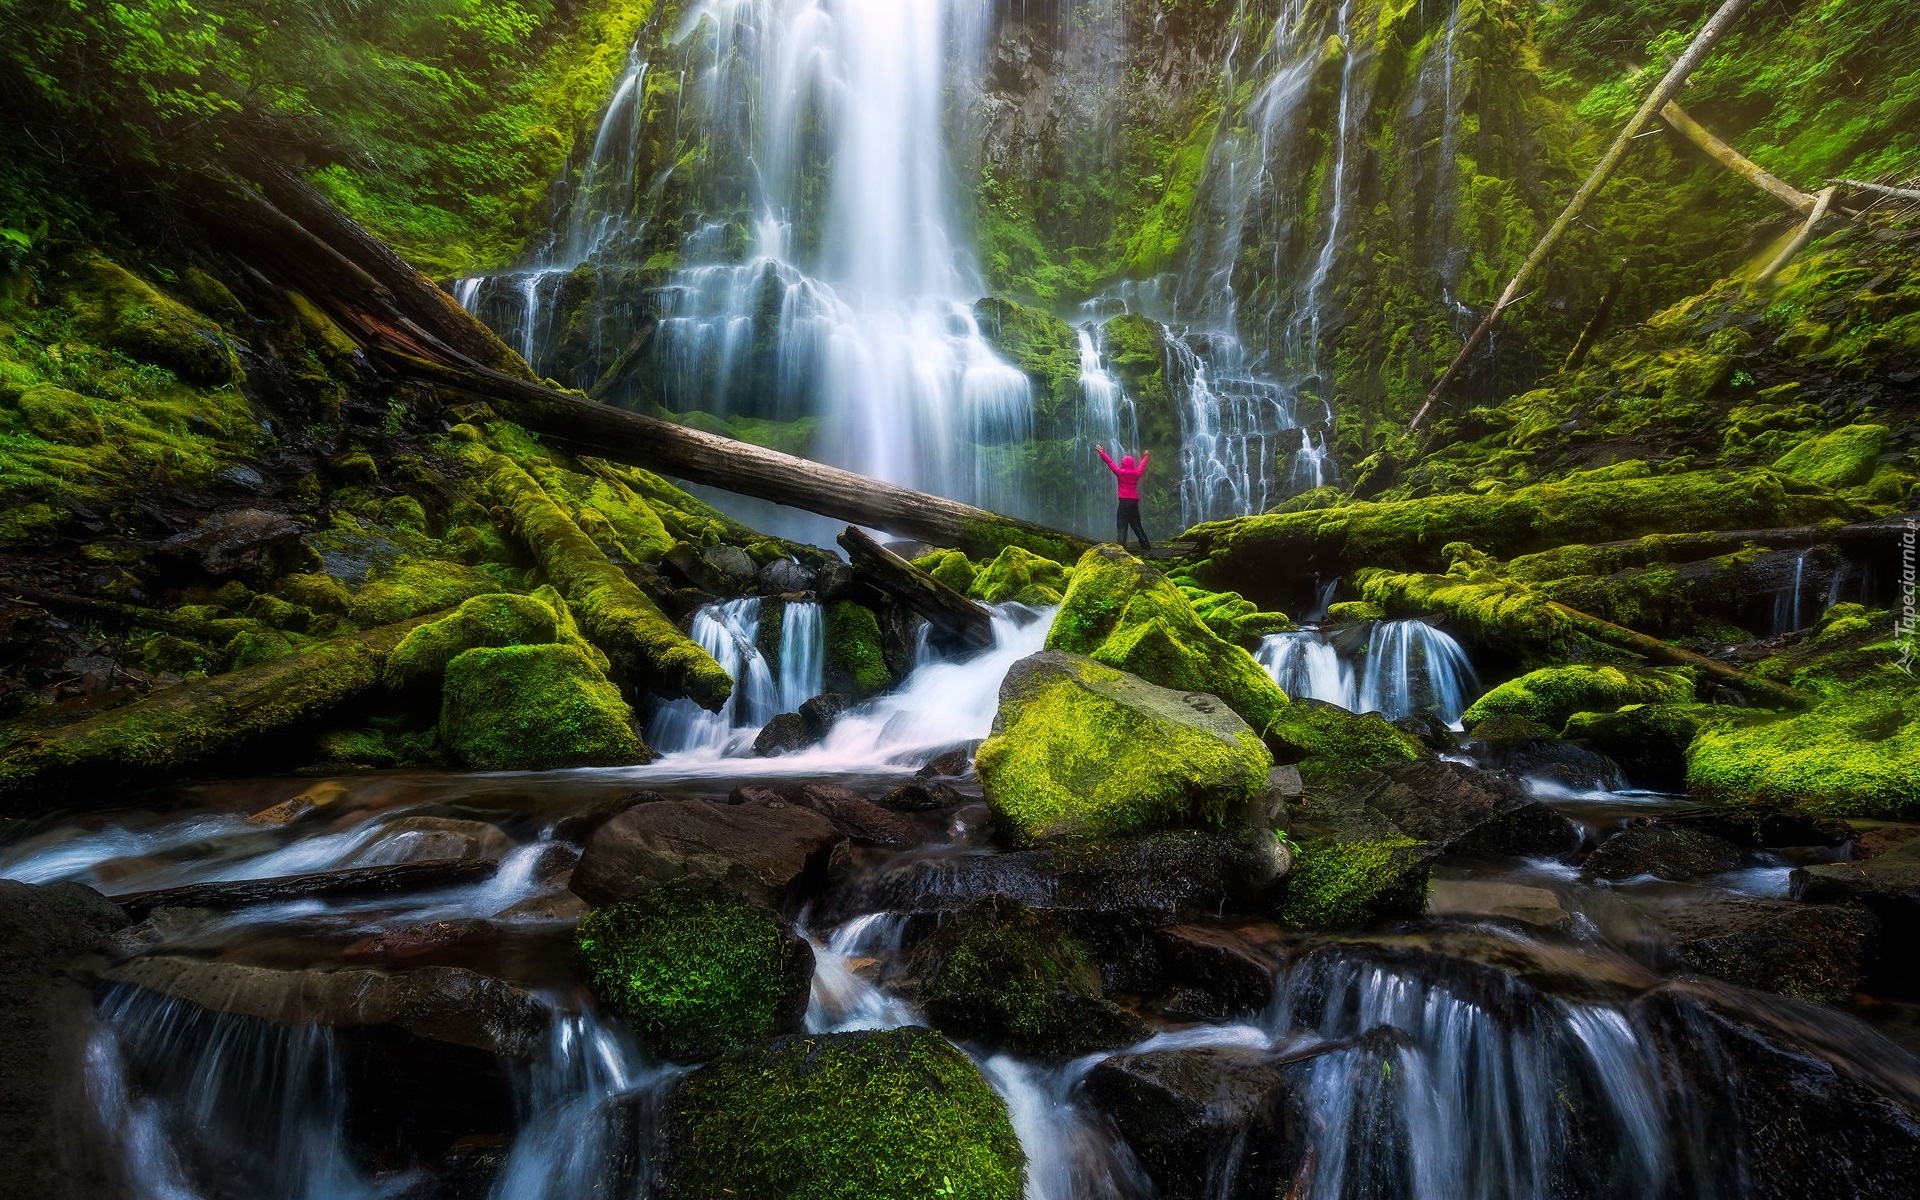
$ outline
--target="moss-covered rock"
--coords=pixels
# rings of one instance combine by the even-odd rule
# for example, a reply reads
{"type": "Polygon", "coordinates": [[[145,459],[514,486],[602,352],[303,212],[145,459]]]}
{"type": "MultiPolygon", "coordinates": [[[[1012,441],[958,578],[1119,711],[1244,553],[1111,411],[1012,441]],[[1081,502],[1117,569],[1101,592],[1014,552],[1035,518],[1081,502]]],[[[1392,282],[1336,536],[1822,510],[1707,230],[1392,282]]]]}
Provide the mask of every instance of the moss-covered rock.
{"type": "Polygon", "coordinates": [[[1004,1105],[971,1061],[936,1033],[910,1027],[861,1033],[793,1036],[723,1056],[688,1077],[671,1096],[662,1195],[687,1198],[764,1197],[786,1200],[903,1200],[937,1196],[963,1200],[1021,1200],[1025,1161],[1004,1105]]]}
{"type": "Polygon", "coordinates": [[[548,644],[560,641],[555,613],[547,603],[529,596],[498,593],[471,598],[449,615],[415,629],[396,649],[387,664],[387,678],[395,685],[440,674],[456,656],[475,648],[548,644]]]}
{"type": "Polygon", "coordinates": [[[467,650],[447,663],[442,699],[441,736],[448,750],[461,764],[480,770],[537,770],[563,767],[623,765],[646,761],[651,755],[635,731],[633,713],[618,691],[579,648],[563,645],[519,645],[467,650]]]}
{"type": "Polygon", "coordinates": [[[671,1059],[707,1057],[798,1029],[807,1004],[814,961],[810,945],[775,918],[731,892],[691,879],[680,879],[652,889],[643,900],[622,902],[590,912],[575,930],[575,950],[593,988],[604,1004],[634,1024],[648,1050],[671,1059]]]}
{"type": "Polygon", "coordinates": [[[1047,637],[1047,649],[1085,656],[1165,688],[1214,693],[1255,729],[1265,729],[1286,706],[1286,696],[1243,647],[1229,643],[1208,627],[1176,585],[1117,546],[1098,546],[1081,556],[1047,637]]]}
{"type": "Polygon", "coordinates": [[[1329,605],[1326,612],[1328,621],[1336,623],[1357,623],[1383,619],[1386,614],[1384,608],[1378,603],[1369,600],[1340,601],[1329,605]]]}
{"type": "Polygon", "coordinates": [[[1288,705],[1265,730],[1264,738],[1277,763],[1289,764],[1315,758],[1357,766],[1372,766],[1390,762],[1413,761],[1430,753],[1418,739],[1388,723],[1380,713],[1355,714],[1335,705],[1303,700],[1288,705]]]}
{"type": "Polygon", "coordinates": [[[1291,870],[1279,914],[1286,923],[1315,928],[1358,926],[1378,917],[1418,912],[1424,903],[1430,863],[1423,844],[1394,829],[1368,837],[1307,837],[1295,843],[1291,870]]]}
{"type": "Polygon", "coordinates": [[[28,428],[44,439],[78,445],[94,445],[104,440],[105,431],[99,415],[94,411],[94,402],[75,392],[50,384],[41,384],[25,389],[14,402],[28,428]]]}
{"type": "Polygon", "coordinates": [[[475,596],[500,591],[500,582],[485,573],[457,563],[438,560],[403,559],[391,566],[377,569],[354,596],[346,615],[362,626],[385,624],[451,608],[475,596]]]}
{"type": "Polygon", "coordinates": [[[1082,945],[1057,920],[1006,897],[993,896],[945,917],[939,929],[915,948],[911,971],[919,982],[921,1005],[941,1029],[962,1037],[982,1037],[1022,1055],[1061,1059],[1138,1042],[1150,1032],[1143,1021],[1103,998],[1099,969],[1082,945]]]}
{"type": "Polygon", "coordinates": [[[1889,664],[1835,691],[1809,711],[1760,723],[1722,717],[1704,724],[1688,749],[1686,777],[1690,792],[1717,802],[1785,804],[1824,814],[1860,817],[1911,817],[1920,813],[1920,695],[1909,676],[1889,664]]]}
{"type": "Polygon", "coordinates": [[[934,577],[938,581],[964,594],[971,591],[978,571],[962,550],[945,549],[915,560],[915,565],[934,577]]]}
{"type": "Polygon", "coordinates": [[[979,570],[966,590],[973,598],[989,604],[1012,602],[1036,606],[1051,606],[1059,603],[1068,585],[1067,570],[1061,564],[1016,546],[1008,546],[995,558],[979,570]]]}
{"type": "Polygon", "coordinates": [[[1470,706],[1461,719],[1470,729],[1491,716],[1523,717],[1552,729],[1562,729],[1574,713],[1613,712],[1628,704],[1689,704],[1694,698],[1694,679],[1686,669],[1642,669],[1581,664],[1540,669],[1495,687],[1470,706]]]}
{"type": "Polygon", "coordinates": [[[1874,474],[1878,458],[1884,449],[1889,431],[1887,427],[1875,424],[1855,424],[1807,439],[1786,452],[1774,464],[1775,469],[1800,480],[1830,488],[1846,488],[1866,483],[1874,474]]]}
{"type": "MultiPolygon", "coordinates": [[[[1632,704],[1610,713],[1580,712],[1569,717],[1564,728],[1565,737],[1584,741],[1616,762],[1633,785],[1660,791],[1679,791],[1685,786],[1687,750],[1705,716],[1713,710],[1705,706],[1672,704],[1632,704]]],[[[1475,730],[1481,737],[1484,725],[1475,730]]]]}
{"type": "Polygon", "coordinates": [[[858,697],[866,697],[886,690],[894,681],[886,662],[878,619],[872,609],[846,599],[829,605],[826,614],[823,679],[827,691],[858,697]]]}
{"type": "Polygon", "coordinates": [[[323,573],[299,573],[286,576],[276,590],[283,599],[315,612],[328,613],[345,613],[353,604],[353,595],[339,580],[323,573]]]}
{"type": "Polygon", "coordinates": [[[988,802],[1005,833],[1016,842],[1082,840],[1173,826],[1221,827],[1264,790],[1273,759],[1252,730],[1213,695],[1165,689],[1082,656],[1046,651],[1018,662],[1005,678],[991,737],[981,745],[975,762],[988,802]]]}
{"type": "Polygon", "coordinates": [[[74,276],[80,283],[75,306],[75,321],[92,336],[136,359],[166,367],[184,379],[207,386],[231,382],[239,373],[235,357],[219,327],[108,259],[89,252],[74,263],[74,276]]]}
{"type": "Polygon", "coordinates": [[[1237,592],[1214,592],[1191,586],[1180,586],[1180,590],[1205,625],[1224,641],[1249,648],[1256,647],[1261,639],[1271,634],[1293,631],[1296,627],[1284,613],[1264,611],[1237,592]]]}

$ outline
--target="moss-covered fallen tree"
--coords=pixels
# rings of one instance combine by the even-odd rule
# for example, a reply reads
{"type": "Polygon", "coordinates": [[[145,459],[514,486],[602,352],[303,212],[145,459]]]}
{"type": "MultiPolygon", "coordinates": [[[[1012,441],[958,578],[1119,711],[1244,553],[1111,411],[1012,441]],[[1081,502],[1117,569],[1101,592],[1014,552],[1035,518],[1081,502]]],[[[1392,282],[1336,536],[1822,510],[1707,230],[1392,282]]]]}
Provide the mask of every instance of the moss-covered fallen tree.
{"type": "Polygon", "coordinates": [[[420,618],[334,638],[305,650],[224,674],[182,683],[137,702],[70,725],[40,731],[17,729],[0,756],[0,810],[21,810],[30,800],[76,798],[91,791],[147,781],[230,758],[265,736],[304,725],[379,685],[387,658],[410,632],[430,618],[420,618]]]}

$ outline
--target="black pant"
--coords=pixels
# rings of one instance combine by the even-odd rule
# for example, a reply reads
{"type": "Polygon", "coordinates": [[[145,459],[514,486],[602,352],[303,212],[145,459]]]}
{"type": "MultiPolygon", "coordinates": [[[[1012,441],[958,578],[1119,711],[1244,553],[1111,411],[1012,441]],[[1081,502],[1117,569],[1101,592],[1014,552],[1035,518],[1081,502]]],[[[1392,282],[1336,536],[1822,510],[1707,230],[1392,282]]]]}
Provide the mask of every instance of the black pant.
{"type": "Polygon", "coordinates": [[[1116,542],[1124,548],[1130,528],[1137,536],[1142,550],[1150,550],[1151,546],[1141,523],[1140,501],[1136,498],[1121,498],[1118,502],[1116,542]]]}

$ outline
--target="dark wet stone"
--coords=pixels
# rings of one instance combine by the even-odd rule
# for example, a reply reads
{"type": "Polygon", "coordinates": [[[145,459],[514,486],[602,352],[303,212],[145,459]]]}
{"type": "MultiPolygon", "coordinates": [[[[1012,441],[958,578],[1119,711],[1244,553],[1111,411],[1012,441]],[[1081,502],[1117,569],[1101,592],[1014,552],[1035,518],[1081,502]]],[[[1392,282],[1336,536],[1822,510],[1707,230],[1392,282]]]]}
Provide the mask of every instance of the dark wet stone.
{"type": "Polygon", "coordinates": [[[836,560],[823,565],[816,571],[814,587],[817,598],[823,602],[831,602],[847,598],[853,590],[856,582],[856,573],[850,565],[836,560]]]}
{"type": "Polygon", "coordinates": [[[970,743],[965,746],[958,746],[941,752],[933,757],[916,772],[916,777],[924,779],[943,776],[951,778],[962,776],[971,768],[973,748],[978,743],[970,743]]]}
{"type": "Polygon", "coordinates": [[[1366,795],[1366,802],[1410,836],[1444,850],[1479,853],[1555,853],[1571,848],[1577,841],[1572,824],[1535,800],[1510,778],[1464,764],[1435,758],[1384,766],[1375,770],[1388,781],[1366,795]]]}
{"type": "Polygon", "coordinates": [[[1161,1001],[1161,1009],[1169,1015],[1188,1020],[1224,1021],[1243,1017],[1264,1010],[1273,998],[1278,960],[1233,930],[1185,923],[1154,930],[1153,937],[1158,946],[1162,970],[1173,992],[1161,1001]]]}
{"type": "Polygon", "coordinates": [[[808,721],[798,712],[778,714],[769,720],[756,736],[752,751],[756,756],[769,757],[795,752],[816,745],[820,739],[810,730],[808,721]]]}
{"type": "Polygon", "coordinates": [[[760,569],[757,576],[757,584],[761,594],[772,596],[809,591],[813,588],[816,576],[814,570],[788,559],[776,559],[760,569]]]}
{"type": "Polygon", "coordinates": [[[1743,847],[1772,848],[1812,846],[1839,847],[1854,839],[1854,831],[1845,821],[1784,807],[1729,805],[1671,815],[1662,818],[1663,823],[1700,831],[1743,847]]]}
{"type": "Polygon", "coordinates": [[[666,799],[661,793],[644,789],[630,792],[596,804],[587,809],[563,818],[556,823],[553,830],[553,839],[583,846],[592,833],[608,820],[640,804],[654,802],[666,799]]]}
{"type": "Polygon", "coordinates": [[[870,799],[841,785],[825,783],[801,784],[742,784],[728,798],[735,804],[759,801],[782,801],[812,810],[829,820],[841,835],[861,844],[899,848],[917,845],[924,839],[918,827],[870,799]]]}
{"type": "Polygon", "coordinates": [[[1626,901],[1657,927],[1675,964],[1682,969],[1805,1000],[1835,1002],[1849,998],[1859,985],[1875,920],[1863,910],[1849,906],[1811,904],[1733,895],[1715,889],[1688,888],[1651,895],[1633,895],[1626,901]]]}
{"type": "Polygon", "coordinates": [[[717,880],[755,903],[777,910],[811,883],[824,882],[831,853],[842,837],[828,819],[810,809],[778,799],[759,799],[735,805],[696,799],[670,799],[639,805],[613,817],[591,835],[569,888],[591,904],[602,905],[636,897],[669,880],[690,876],[717,880]]]}
{"type": "Polygon", "coordinates": [[[757,571],[753,560],[745,551],[733,546],[722,544],[710,547],[700,554],[703,561],[724,580],[728,591],[734,593],[743,592],[752,587],[756,580],[757,571]]]}
{"type": "Polygon", "coordinates": [[[1712,835],[1663,823],[1636,824],[1600,845],[1584,860],[1583,870],[1601,879],[1618,880],[1647,875],[1679,882],[1735,869],[1745,860],[1740,848],[1712,835]]]}
{"type": "Polygon", "coordinates": [[[1298,1148],[1288,1143],[1287,1076],[1267,1051],[1234,1047],[1206,1047],[1113,1056],[1093,1067],[1084,1084],[1089,1100],[1111,1118],[1167,1200],[1266,1200],[1281,1191],[1298,1148]]]}
{"type": "Polygon", "coordinates": [[[1430,749],[1443,753],[1459,750],[1460,738],[1436,713],[1424,712],[1395,720],[1390,724],[1418,739],[1430,749]]]}
{"type": "Polygon", "coordinates": [[[927,782],[916,780],[896,787],[881,797],[880,803],[891,809],[902,811],[924,811],[948,807],[971,799],[949,784],[937,781],[927,782]]]}
{"type": "Polygon", "coordinates": [[[1880,933],[1875,947],[1872,974],[1877,981],[1902,989],[1920,988],[1920,839],[1904,843],[1868,861],[1816,865],[1795,872],[1792,887],[1797,898],[1816,903],[1847,903],[1861,906],[1878,918],[1880,933]]]}
{"type": "Polygon", "coordinates": [[[207,574],[218,577],[256,572],[273,566],[296,546],[304,529],[299,522],[286,514],[253,509],[236,509],[210,515],[198,527],[168,539],[159,549],[163,555],[191,564],[207,574]]]}
{"type": "Polygon", "coordinates": [[[841,694],[828,692],[811,698],[800,705],[799,714],[804,720],[809,734],[817,742],[825,738],[838,717],[855,703],[850,697],[841,694]]]}

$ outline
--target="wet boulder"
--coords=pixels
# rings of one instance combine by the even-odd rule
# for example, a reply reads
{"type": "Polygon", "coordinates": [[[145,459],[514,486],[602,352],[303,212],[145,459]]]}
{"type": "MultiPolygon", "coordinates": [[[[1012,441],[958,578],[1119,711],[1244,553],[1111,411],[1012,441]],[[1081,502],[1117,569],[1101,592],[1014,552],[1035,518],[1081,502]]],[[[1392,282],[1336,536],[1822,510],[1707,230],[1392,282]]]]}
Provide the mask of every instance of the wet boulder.
{"type": "Polygon", "coordinates": [[[1849,906],[1811,904],[1733,895],[1715,889],[1687,888],[1627,897],[1627,903],[1653,924],[1671,961],[1680,968],[1751,987],[1814,1002],[1840,1002],[1851,996],[1859,985],[1875,922],[1864,910],[1849,906]]]}
{"type": "Polygon", "coordinates": [[[1465,879],[1435,879],[1429,886],[1426,911],[1430,916],[1475,919],[1489,918],[1537,926],[1553,926],[1569,919],[1570,914],[1556,892],[1547,888],[1497,881],[1465,879]]]}
{"type": "Polygon", "coordinates": [[[708,880],[680,879],[655,888],[642,899],[595,909],[580,922],[575,935],[576,952],[597,995],[614,1011],[629,1019],[650,1051],[676,1059],[705,1057],[798,1029],[807,1004],[814,963],[811,945],[772,915],[708,880]]]}
{"type": "Polygon", "coordinates": [[[378,837],[354,856],[349,866],[371,866],[470,859],[498,861],[514,848],[514,841],[496,826],[486,822],[431,816],[409,816],[390,821],[381,826],[378,837]]]}
{"type": "Polygon", "coordinates": [[[661,884],[689,876],[718,881],[754,903],[777,911],[807,885],[825,881],[831,851],[843,840],[830,821],[812,810],[774,798],[731,804],[695,799],[671,799],[640,804],[611,818],[591,834],[570,882],[572,890],[593,905],[637,898],[661,884]]]}
{"type": "Polygon", "coordinates": [[[1880,933],[1874,951],[1873,976],[1884,983],[1905,988],[1920,986],[1920,925],[1920,840],[1909,840],[1867,861],[1819,864],[1795,872],[1792,887],[1796,897],[1812,903],[1858,905],[1878,918],[1880,933]]]}
{"type": "Polygon", "coordinates": [[[1287,706],[1287,697],[1244,648],[1226,641],[1207,626],[1175,584],[1116,545],[1094,547],[1079,559],[1048,634],[1047,650],[1085,656],[1166,689],[1214,694],[1256,731],[1266,729],[1287,706]]]}
{"type": "Polygon", "coordinates": [[[160,555],[188,563],[207,575],[223,577],[261,572],[270,569],[289,556],[305,529],[293,516],[251,508],[226,510],[209,516],[193,529],[169,538],[159,548],[160,555]]]}
{"type": "Polygon", "coordinates": [[[473,649],[460,654],[448,664],[442,698],[441,735],[444,745],[461,764],[479,770],[539,770],[565,767],[626,765],[648,761],[652,756],[634,729],[634,715],[618,690],[587,655],[576,646],[555,644],[473,649]]]}
{"type": "Polygon", "coordinates": [[[1580,740],[1617,763],[1628,782],[1637,787],[1662,792],[1683,792],[1686,784],[1686,751],[1700,725],[1696,706],[1667,704],[1636,704],[1611,713],[1582,712],[1571,715],[1564,729],[1567,737],[1580,740]]]}
{"type": "Polygon", "coordinates": [[[1012,602],[1039,607],[1058,605],[1068,587],[1069,577],[1067,569],[1061,564],[1017,546],[1007,546],[990,562],[979,569],[965,589],[972,598],[987,604],[1012,602]]]}
{"type": "Polygon", "coordinates": [[[752,748],[755,756],[772,757],[805,749],[817,743],[818,739],[813,736],[804,717],[798,712],[776,714],[764,725],[756,736],[752,748]]]}
{"type": "Polygon", "coordinates": [[[769,562],[758,571],[757,586],[762,595],[775,596],[811,591],[817,575],[814,570],[790,559],[779,558],[769,562]]]}
{"type": "Polygon", "coordinates": [[[989,804],[1003,832],[1016,843],[1086,840],[1171,826],[1222,826],[1263,793],[1273,760],[1253,730],[1214,695],[1169,690],[1081,656],[1049,650],[1016,663],[1003,682],[992,736],[981,746],[975,763],[989,804]]]}
{"type": "Polygon", "coordinates": [[[559,641],[559,622],[553,608],[535,597],[500,593],[473,597],[447,616],[415,628],[397,646],[385,665],[388,682],[402,685],[415,679],[439,677],[454,658],[470,649],[547,644],[559,641]]]}
{"type": "Polygon", "coordinates": [[[1708,833],[1657,822],[1648,822],[1634,825],[1600,845],[1586,859],[1582,868],[1590,875],[1613,881],[1648,875],[1675,881],[1683,881],[1733,870],[1743,863],[1744,855],[1739,848],[1708,833]]]}
{"type": "Polygon", "coordinates": [[[953,806],[969,799],[951,785],[937,780],[924,781],[917,779],[895,787],[881,797],[880,803],[890,809],[906,812],[926,811],[953,806]]]}
{"type": "Polygon", "coordinates": [[[895,680],[888,665],[878,616],[873,609],[850,600],[842,600],[828,605],[825,617],[823,679],[828,692],[857,699],[869,697],[886,690],[895,680]]]}
{"type": "Polygon", "coordinates": [[[1112,1056],[1091,1069],[1084,1085],[1092,1104],[1110,1117],[1167,1200],[1265,1200],[1282,1190],[1298,1148],[1289,1144],[1287,1078],[1266,1050],[1235,1046],[1210,1046],[1112,1056]]]}
{"type": "Polygon", "coordinates": [[[1351,926],[1384,917],[1416,915],[1424,906],[1427,883],[1436,849],[1407,834],[1365,800],[1367,793],[1385,786],[1385,777],[1369,771],[1338,771],[1328,768],[1311,771],[1304,794],[1289,807],[1287,834],[1291,844],[1292,866],[1274,914],[1289,924],[1311,927],[1351,926]]]}
{"type": "Polygon", "coordinates": [[[1365,791],[1363,801],[1384,815],[1407,834],[1449,852],[1486,854],[1559,853],[1574,848],[1579,838],[1568,819],[1534,800],[1510,778],[1461,763],[1430,758],[1421,761],[1381,766],[1375,773],[1386,782],[1365,791]]]}
{"type": "Polygon", "coordinates": [[[1170,988],[1159,1000],[1160,1011],[1177,1019],[1219,1021],[1248,1017],[1265,1009],[1272,999],[1279,963],[1276,957],[1238,929],[1189,923],[1154,930],[1163,977],[1170,988]]]}
{"type": "Polygon", "coordinates": [[[722,582],[725,594],[741,594],[753,587],[756,581],[757,569],[751,557],[743,550],[735,546],[720,544],[711,547],[702,552],[700,557],[722,582]]]}
{"type": "Polygon", "coordinates": [[[904,847],[919,844],[924,839],[920,828],[888,808],[842,785],[827,783],[800,784],[744,784],[734,789],[729,802],[781,801],[814,811],[827,819],[839,834],[858,844],[891,847],[904,847]]]}
{"type": "Polygon", "coordinates": [[[666,1197],[765,1197],[821,1195],[829,1180],[835,1195],[887,1197],[955,1196],[976,1200],[1022,1200],[1024,1158],[1003,1102],[972,1062],[937,1033],[909,1027],[858,1033],[790,1036],[721,1056],[684,1079],[669,1098],[660,1191],[666,1197]]]}
{"type": "Polygon", "coordinates": [[[1059,1060],[1138,1042],[1150,1032],[1144,1021],[1103,998],[1100,971],[1060,919],[1008,898],[993,896],[949,914],[936,931],[916,946],[909,969],[922,1006],[940,1029],[959,1037],[982,1038],[1021,1055],[1059,1060]]]}
{"type": "Polygon", "coordinates": [[[17,1194],[60,1200],[94,1200],[119,1194],[115,1155],[94,1142],[85,1074],[91,1006],[87,985],[103,961],[110,941],[129,924],[121,909],[90,889],[69,882],[39,887],[0,880],[0,1175],[17,1194]]]}
{"type": "Polygon", "coordinates": [[[1388,723],[1379,713],[1355,714],[1336,705],[1302,698],[1285,706],[1267,727],[1263,736],[1277,763],[1294,764],[1313,757],[1355,766],[1368,766],[1417,760],[1431,753],[1418,738],[1388,723]]]}

